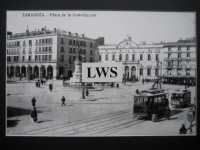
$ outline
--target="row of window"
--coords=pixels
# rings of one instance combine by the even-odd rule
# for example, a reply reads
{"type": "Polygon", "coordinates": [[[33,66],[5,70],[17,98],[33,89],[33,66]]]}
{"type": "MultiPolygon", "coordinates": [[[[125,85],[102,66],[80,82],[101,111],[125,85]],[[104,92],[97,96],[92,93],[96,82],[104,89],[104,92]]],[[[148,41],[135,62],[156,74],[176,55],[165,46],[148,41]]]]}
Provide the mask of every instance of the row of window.
{"type": "MultiPolygon", "coordinates": [[[[188,59],[190,57],[190,53],[187,53],[186,56],[188,59]]],[[[177,58],[181,58],[181,54],[176,55],[179,57],[177,58]]],[[[171,54],[168,54],[168,58],[171,58],[171,54]]]]}
{"type": "MultiPolygon", "coordinates": [[[[74,63],[75,59],[76,61],[76,56],[73,56],[69,55],[69,63],[74,63]]],[[[64,62],[64,55],[61,55],[60,60],[60,62],[64,62]]],[[[91,56],[89,61],[92,62],[93,62],[93,58],[91,56]]]]}
{"type": "MultiPolygon", "coordinates": [[[[81,46],[85,46],[86,48],[86,42],[82,41],[74,40],[69,40],[69,45],[74,45],[79,46],[77,45],[81,46]]],[[[64,44],[64,41],[62,37],[61,42],[61,44],[64,44]]],[[[93,47],[93,43],[91,41],[90,46],[91,47],[93,47]]]]}
{"type": "MultiPolygon", "coordinates": [[[[129,60],[129,54],[126,54],[125,59],[125,60],[129,60]]],[[[148,61],[152,60],[151,59],[151,54],[148,54],[148,61]]],[[[132,54],[132,59],[134,62],[135,58],[135,54],[132,54]]],[[[143,60],[143,54],[140,54],[140,60],[143,60]]],[[[159,56],[160,55],[156,54],[156,60],[159,60],[159,56]]],[[[122,54],[119,55],[119,60],[122,60],[122,54]]],[[[108,61],[108,55],[105,55],[105,60],[108,61]]],[[[115,55],[112,55],[112,60],[115,60],[115,55]]],[[[102,59],[100,54],[99,57],[99,61],[103,60],[102,59]]]]}
{"type": "MultiPolygon", "coordinates": [[[[52,52],[52,47],[50,46],[48,47],[36,47],[36,52],[52,52]]],[[[30,47],[29,50],[30,52],[30,47]]]]}
{"type": "MultiPolygon", "coordinates": [[[[171,52],[171,47],[168,47],[168,51],[171,52]]],[[[178,51],[181,51],[181,47],[178,47],[178,51]]],[[[187,50],[190,50],[190,47],[188,45],[187,50]]]]}
{"type": "MultiPolygon", "coordinates": [[[[152,69],[151,68],[147,68],[147,75],[150,76],[151,75],[151,71],[152,69]]],[[[142,75],[143,75],[143,70],[145,69],[141,68],[140,67],[139,74],[142,75]]],[[[156,68],[155,71],[155,76],[157,76],[159,72],[159,69],[156,68]]]]}
{"type": "MultiPolygon", "coordinates": [[[[35,55],[35,61],[51,61],[52,59],[52,55],[35,55]]],[[[19,56],[13,56],[13,60],[14,62],[18,62],[19,60],[19,56]]],[[[9,55],[7,58],[8,63],[9,62],[11,62],[11,58],[9,55]]],[[[28,61],[31,61],[32,60],[32,56],[30,55],[29,54],[28,61]]],[[[22,61],[25,61],[25,56],[22,56],[22,61]]]]}

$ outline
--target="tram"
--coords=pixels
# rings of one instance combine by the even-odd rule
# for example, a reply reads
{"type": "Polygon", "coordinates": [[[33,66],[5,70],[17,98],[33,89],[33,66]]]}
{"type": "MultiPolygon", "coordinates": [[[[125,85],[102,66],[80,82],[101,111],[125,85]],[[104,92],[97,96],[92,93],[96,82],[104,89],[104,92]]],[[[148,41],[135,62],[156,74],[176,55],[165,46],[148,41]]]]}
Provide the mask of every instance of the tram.
{"type": "Polygon", "coordinates": [[[144,90],[135,94],[133,100],[134,98],[133,111],[133,115],[138,118],[148,118],[152,119],[152,115],[154,114],[158,114],[159,115],[164,113],[166,108],[169,104],[168,97],[167,99],[168,95],[162,89],[158,89],[152,88],[153,89],[144,90]]]}
{"type": "Polygon", "coordinates": [[[190,91],[186,89],[184,90],[176,90],[172,92],[171,97],[170,105],[173,107],[173,106],[178,107],[184,106],[185,105],[189,105],[191,102],[191,91],[190,91]]]}

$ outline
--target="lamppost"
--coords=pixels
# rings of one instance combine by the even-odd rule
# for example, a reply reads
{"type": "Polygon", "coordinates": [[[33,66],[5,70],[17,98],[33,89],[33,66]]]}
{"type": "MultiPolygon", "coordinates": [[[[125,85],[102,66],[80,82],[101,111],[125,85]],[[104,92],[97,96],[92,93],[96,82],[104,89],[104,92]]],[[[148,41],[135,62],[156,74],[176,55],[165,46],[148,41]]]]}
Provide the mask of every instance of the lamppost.
{"type": "MultiPolygon", "coordinates": [[[[82,78],[81,77],[82,87],[83,85],[82,93],[82,97],[80,98],[85,99],[84,90],[84,82],[82,82],[82,78]]],[[[85,60],[85,56],[83,54],[82,59],[82,64],[85,60]]],[[[82,75],[82,74],[81,73],[81,75],[82,75]]]]}
{"type": "Polygon", "coordinates": [[[159,70],[158,72],[159,64],[159,60],[157,60],[157,90],[158,88],[158,79],[159,77],[158,78],[159,74],[159,70]]]}
{"type": "Polygon", "coordinates": [[[125,57],[124,70],[124,85],[126,85],[126,59],[125,57]]]}
{"type": "Polygon", "coordinates": [[[190,123],[190,133],[192,133],[192,122],[193,122],[195,117],[195,113],[191,107],[187,114],[187,118],[190,123]]]}

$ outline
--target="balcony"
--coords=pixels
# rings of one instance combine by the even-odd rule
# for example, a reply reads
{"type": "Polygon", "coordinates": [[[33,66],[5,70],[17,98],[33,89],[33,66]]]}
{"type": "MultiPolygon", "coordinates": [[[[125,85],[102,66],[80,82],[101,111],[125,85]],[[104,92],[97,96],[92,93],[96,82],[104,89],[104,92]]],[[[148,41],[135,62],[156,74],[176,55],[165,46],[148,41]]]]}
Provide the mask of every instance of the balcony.
{"type": "Polygon", "coordinates": [[[22,44],[23,47],[26,47],[26,44],[22,44]]]}
{"type": "Polygon", "coordinates": [[[28,54],[32,54],[32,51],[29,51],[28,54]]]}
{"type": "Polygon", "coordinates": [[[182,66],[177,66],[177,69],[182,69],[182,66]]]}
{"type": "Polygon", "coordinates": [[[7,48],[16,48],[20,47],[20,45],[7,45],[7,48]]]}
{"type": "Polygon", "coordinates": [[[35,43],[35,46],[41,46],[48,45],[52,45],[54,43],[50,42],[46,42],[48,43],[35,43]]]}
{"type": "Polygon", "coordinates": [[[22,51],[22,54],[26,54],[26,52],[24,51],[22,51]]]}
{"type": "Polygon", "coordinates": [[[19,61],[15,60],[17,61],[11,61],[7,63],[55,63],[58,61],[55,59],[53,60],[29,60],[31,61],[27,60],[22,61],[24,60],[17,60],[19,61]]]}
{"type": "Polygon", "coordinates": [[[186,73],[186,76],[190,76],[190,73],[186,73]]]}
{"type": "Polygon", "coordinates": [[[186,57],[186,60],[191,60],[191,57],[186,57]]]}
{"type": "Polygon", "coordinates": [[[19,55],[21,53],[17,52],[7,52],[7,55],[19,55]]]}
{"type": "Polygon", "coordinates": [[[45,52],[41,51],[35,51],[35,54],[42,54],[53,53],[52,51],[43,51],[45,52]]]}
{"type": "Polygon", "coordinates": [[[172,69],[172,65],[169,65],[165,67],[168,69],[172,69]]]}
{"type": "Polygon", "coordinates": [[[127,61],[123,60],[115,60],[115,62],[130,63],[130,62],[135,63],[139,63],[141,61],[137,60],[125,60],[127,61]]]}
{"type": "Polygon", "coordinates": [[[29,47],[32,47],[32,44],[29,44],[29,47]]]}

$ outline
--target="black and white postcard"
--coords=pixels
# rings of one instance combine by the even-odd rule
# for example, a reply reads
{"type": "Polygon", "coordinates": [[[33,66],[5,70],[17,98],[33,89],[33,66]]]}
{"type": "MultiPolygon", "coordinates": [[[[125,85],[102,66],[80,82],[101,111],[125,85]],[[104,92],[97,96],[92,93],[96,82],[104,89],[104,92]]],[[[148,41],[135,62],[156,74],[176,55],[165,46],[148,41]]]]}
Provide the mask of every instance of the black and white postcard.
{"type": "Polygon", "coordinates": [[[197,74],[196,37],[196,16],[195,12],[114,11],[25,11],[8,11],[6,26],[6,101],[6,136],[41,136],[60,137],[127,136],[185,136],[196,135],[196,114],[197,110],[196,99],[197,74]]]}

